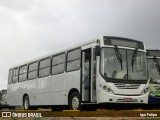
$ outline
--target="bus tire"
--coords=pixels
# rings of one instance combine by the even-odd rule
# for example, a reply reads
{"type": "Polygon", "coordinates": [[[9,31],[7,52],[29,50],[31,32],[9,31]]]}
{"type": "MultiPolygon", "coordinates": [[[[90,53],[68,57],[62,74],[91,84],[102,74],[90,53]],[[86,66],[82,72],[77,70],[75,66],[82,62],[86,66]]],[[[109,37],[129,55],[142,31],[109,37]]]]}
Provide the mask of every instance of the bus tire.
{"type": "Polygon", "coordinates": [[[24,110],[29,110],[30,109],[30,105],[29,98],[28,96],[25,96],[23,102],[23,106],[24,110]]]}
{"type": "Polygon", "coordinates": [[[72,93],[72,94],[69,101],[69,105],[71,110],[80,110],[81,108],[80,96],[78,92],[76,92],[72,93]]]}

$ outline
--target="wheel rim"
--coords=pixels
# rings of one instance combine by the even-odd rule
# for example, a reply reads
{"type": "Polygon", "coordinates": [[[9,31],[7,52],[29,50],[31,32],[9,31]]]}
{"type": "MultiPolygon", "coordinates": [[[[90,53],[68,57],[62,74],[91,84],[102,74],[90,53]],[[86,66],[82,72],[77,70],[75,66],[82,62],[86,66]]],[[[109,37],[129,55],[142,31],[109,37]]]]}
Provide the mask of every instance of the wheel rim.
{"type": "Polygon", "coordinates": [[[28,105],[29,105],[27,98],[24,103],[24,108],[27,109],[28,109],[28,105]]]}
{"type": "Polygon", "coordinates": [[[78,110],[79,106],[79,99],[76,95],[74,98],[73,96],[72,102],[72,106],[73,110],[78,110]]]}

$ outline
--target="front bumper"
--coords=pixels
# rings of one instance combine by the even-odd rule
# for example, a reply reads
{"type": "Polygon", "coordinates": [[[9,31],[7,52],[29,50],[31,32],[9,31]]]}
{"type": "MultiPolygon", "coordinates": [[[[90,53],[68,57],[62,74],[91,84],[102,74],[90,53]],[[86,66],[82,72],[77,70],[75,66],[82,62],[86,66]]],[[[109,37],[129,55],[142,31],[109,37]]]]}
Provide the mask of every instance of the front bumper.
{"type": "Polygon", "coordinates": [[[99,95],[97,99],[98,101],[96,102],[101,103],[135,103],[148,104],[148,99],[149,93],[143,94],[145,95],[137,96],[130,96],[118,95],[110,94],[102,90],[100,90],[99,93],[99,95]]]}

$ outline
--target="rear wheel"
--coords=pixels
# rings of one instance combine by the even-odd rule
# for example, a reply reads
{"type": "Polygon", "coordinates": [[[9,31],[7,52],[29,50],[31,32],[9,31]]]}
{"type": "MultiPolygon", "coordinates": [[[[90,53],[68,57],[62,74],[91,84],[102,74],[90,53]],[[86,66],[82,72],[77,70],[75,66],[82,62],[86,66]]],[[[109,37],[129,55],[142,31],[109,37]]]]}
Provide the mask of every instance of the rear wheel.
{"type": "Polygon", "coordinates": [[[69,105],[71,110],[80,110],[81,108],[80,96],[78,92],[74,92],[71,96],[69,101],[69,105]]]}
{"type": "Polygon", "coordinates": [[[23,107],[25,110],[29,110],[30,109],[30,105],[29,98],[28,96],[25,96],[23,102],[23,107]]]}

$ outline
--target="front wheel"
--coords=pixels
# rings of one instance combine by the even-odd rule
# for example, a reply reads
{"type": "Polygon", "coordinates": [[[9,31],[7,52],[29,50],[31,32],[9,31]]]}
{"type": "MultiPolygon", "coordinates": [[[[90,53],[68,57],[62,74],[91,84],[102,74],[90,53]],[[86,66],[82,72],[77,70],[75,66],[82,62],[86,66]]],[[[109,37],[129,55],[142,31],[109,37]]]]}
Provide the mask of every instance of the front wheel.
{"type": "Polygon", "coordinates": [[[71,110],[80,110],[81,107],[80,96],[78,92],[74,92],[71,96],[70,98],[69,105],[71,110]]]}

